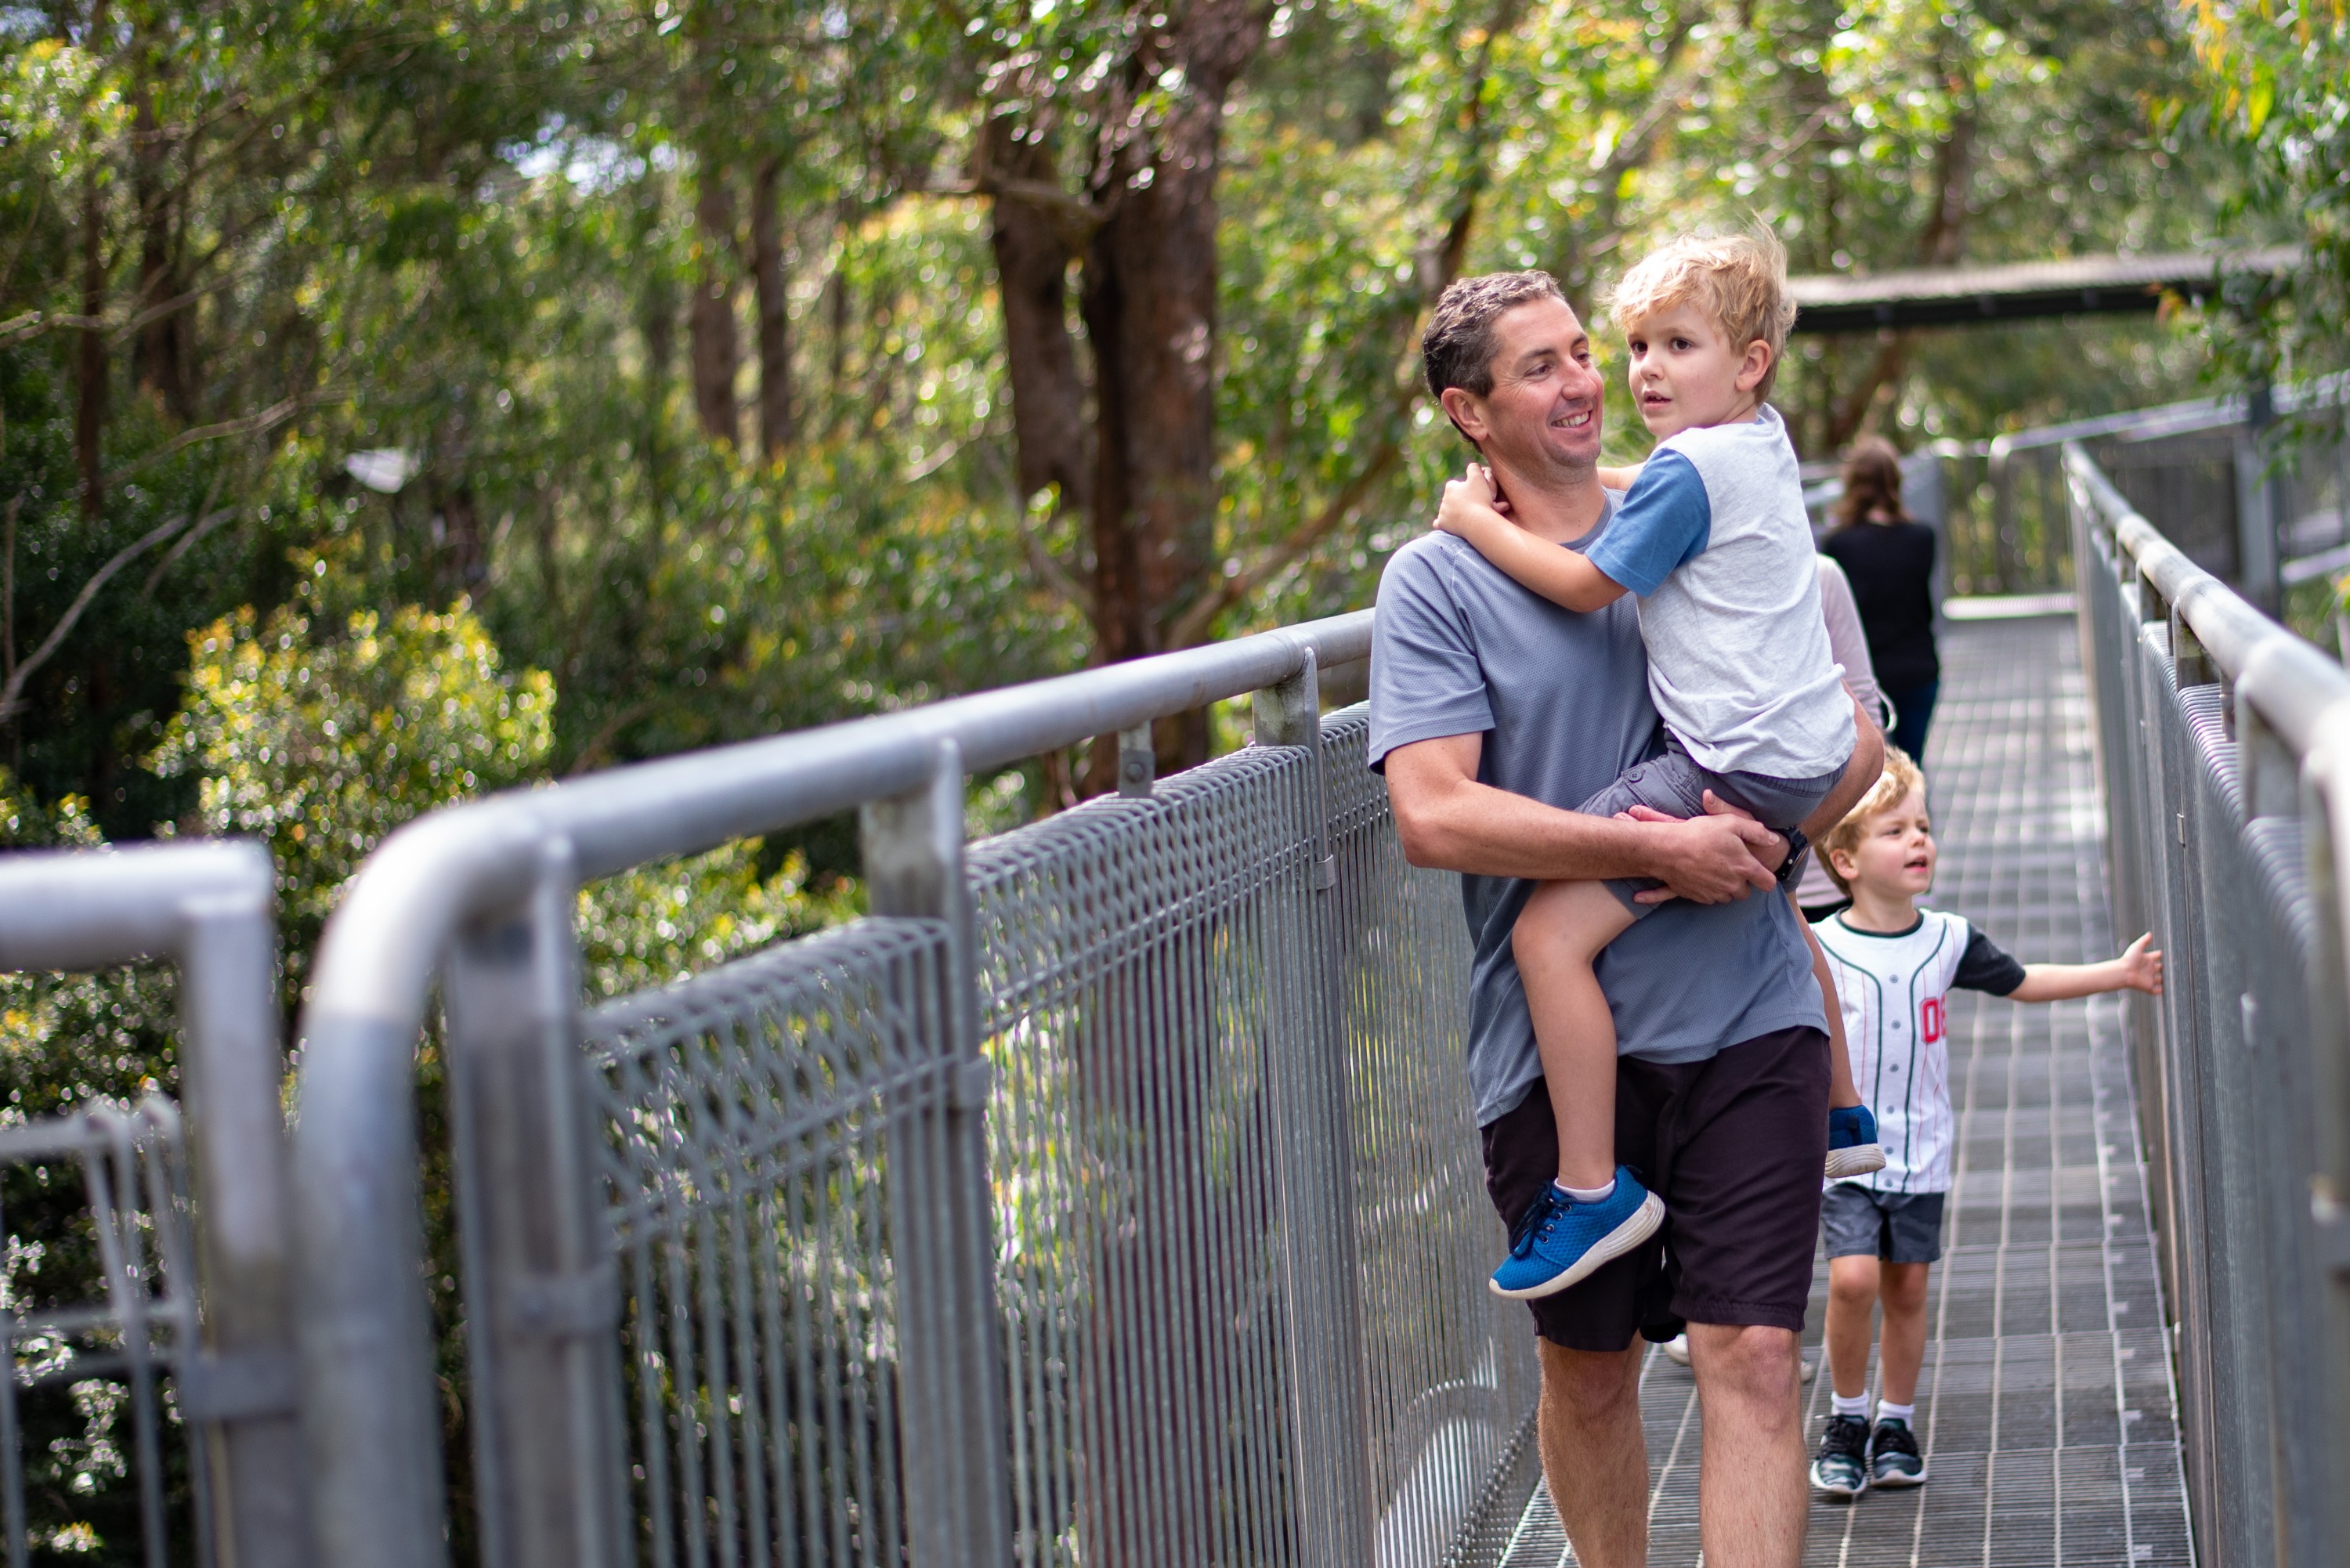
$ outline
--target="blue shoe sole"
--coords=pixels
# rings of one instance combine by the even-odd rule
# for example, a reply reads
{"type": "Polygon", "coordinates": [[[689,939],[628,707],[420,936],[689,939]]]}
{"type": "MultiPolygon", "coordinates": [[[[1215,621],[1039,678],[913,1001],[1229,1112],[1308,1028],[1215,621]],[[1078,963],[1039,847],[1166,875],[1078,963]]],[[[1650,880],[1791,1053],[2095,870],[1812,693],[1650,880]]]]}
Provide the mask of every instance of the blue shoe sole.
{"type": "Polygon", "coordinates": [[[1630,1251],[1659,1230],[1665,1209],[1661,1199],[1651,1191],[1638,1209],[1605,1237],[1593,1244],[1575,1263],[1557,1275],[1536,1285],[1516,1290],[1506,1289],[1489,1278],[1489,1289],[1499,1297],[1516,1300],[1540,1299],[1566,1290],[1608,1262],[1630,1251]]]}

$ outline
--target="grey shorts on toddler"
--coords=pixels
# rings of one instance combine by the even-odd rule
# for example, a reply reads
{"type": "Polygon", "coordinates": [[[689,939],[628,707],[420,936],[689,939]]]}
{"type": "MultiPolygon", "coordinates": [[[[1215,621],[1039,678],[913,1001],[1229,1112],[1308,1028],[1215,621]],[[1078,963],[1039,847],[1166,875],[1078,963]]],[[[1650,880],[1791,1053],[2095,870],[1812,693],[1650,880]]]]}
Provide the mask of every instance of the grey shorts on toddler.
{"type": "Polygon", "coordinates": [[[1880,1193],[1849,1181],[1828,1186],[1823,1197],[1822,1223],[1825,1252],[1831,1258],[1852,1255],[1869,1256],[1895,1263],[1933,1263],[1941,1257],[1940,1235],[1947,1193],[1880,1193]]]}
{"type": "MultiPolygon", "coordinates": [[[[1639,804],[1679,818],[1702,815],[1704,792],[1711,790],[1720,799],[1750,814],[1764,826],[1783,834],[1802,823],[1836,786],[1849,763],[1817,777],[1790,780],[1748,772],[1717,773],[1693,759],[1677,738],[1669,735],[1666,752],[1629,769],[1575,809],[1589,815],[1612,816],[1639,804]]],[[[1634,895],[1663,885],[1653,878],[1612,879],[1607,884],[1638,920],[1661,906],[1636,903],[1634,895]]]]}

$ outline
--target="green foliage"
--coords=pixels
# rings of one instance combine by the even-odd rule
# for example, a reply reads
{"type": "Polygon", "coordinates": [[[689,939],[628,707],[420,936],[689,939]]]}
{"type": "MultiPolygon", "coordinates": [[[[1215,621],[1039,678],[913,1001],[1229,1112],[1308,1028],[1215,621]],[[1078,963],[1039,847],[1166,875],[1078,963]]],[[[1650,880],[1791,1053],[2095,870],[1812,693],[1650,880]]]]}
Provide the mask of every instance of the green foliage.
{"type": "Polygon", "coordinates": [[[2279,379],[2320,373],[2350,365],[2350,8],[2340,0],[2303,0],[2279,6],[2197,0],[2192,8],[2195,54],[2202,71],[2201,93],[2169,99],[2162,110],[2221,151],[2237,172],[2227,213],[2241,234],[2303,242],[2310,256],[2282,290],[2266,289],[2249,280],[2232,289],[2226,307],[2209,317],[2214,348],[2230,365],[2252,376],[2279,379]]]}
{"type": "MultiPolygon", "coordinates": [[[[297,953],[307,948],[352,869],[396,826],[426,810],[532,777],[542,768],[551,745],[555,691],[543,670],[509,676],[478,618],[462,602],[442,615],[406,606],[388,614],[355,609],[338,618],[307,593],[263,619],[246,608],[192,635],[195,653],[185,707],[171,724],[155,760],[161,772],[200,774],[202,819],[206,831],[260,836],[276,859],[281,877],[281,919],[297,953]]],[[[324,581],[328,561],[313,560],[314,576],[324,581]]]]}
{"type": "Polygon", "coordinates": [[[745,840],[697,857],[636,869],[581,892],[577,927],[584,975],[591,995],[610,997],[672,982],[774,941],[835,924],[858,911],[854,890],[837,884],[822,894],[807,890],[805,859],[793,854],[771,875],[760,871],[759,842],[745,840]]]}

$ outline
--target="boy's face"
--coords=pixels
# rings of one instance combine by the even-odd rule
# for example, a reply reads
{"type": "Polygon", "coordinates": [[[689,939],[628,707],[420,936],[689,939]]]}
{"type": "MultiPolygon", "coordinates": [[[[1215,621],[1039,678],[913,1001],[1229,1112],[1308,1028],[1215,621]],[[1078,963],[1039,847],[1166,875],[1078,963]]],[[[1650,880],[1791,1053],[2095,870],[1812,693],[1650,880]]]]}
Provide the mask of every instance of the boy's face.
{"type": "Polygon", "coordinates": [[[1734,346],[1720,325],[1692,301],[1666,307],[1630,322],[1627,327],[1629,389],[1646,425],[1659,441],[1688,429],[1717,426],[1751,414],[1756,405],[1755,390],[1772,361],[1769,345],[1760,340],[1734,346]]]}
{"type": "Polygon", "coordinates": [[[1922,793],[1913,791],[1898,803],[1866,820],[1859,841],[1851,850],[1834,850],[1834,867],[1856,893],[1864,889],[1879,898],[1914,899],[1926,894],[1932,885],[1938,853],[1922,793]]]}

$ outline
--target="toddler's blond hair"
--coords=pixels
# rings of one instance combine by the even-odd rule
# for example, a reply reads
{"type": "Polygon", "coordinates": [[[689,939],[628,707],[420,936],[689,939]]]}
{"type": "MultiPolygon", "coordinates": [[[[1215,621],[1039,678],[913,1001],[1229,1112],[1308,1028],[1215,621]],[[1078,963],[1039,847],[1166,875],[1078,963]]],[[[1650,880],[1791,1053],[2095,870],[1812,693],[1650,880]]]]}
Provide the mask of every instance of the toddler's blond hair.
{"type": "Polygon", "coordinates": [[[1716,323],[1737,351],[1759,338],[1771,348],[1771,363],[1754,391],[1759,401],[1771,392],[1796,307],[1787,290],[1786,254],[1773,231],[1758,223],[1751,229],[1729,234],[1702,233],[1675,238],[1640,260],[1617,285],[1610,297],[1610,313],[1617,328],[1627,330],[1648,315],[1692,302],[1716,323]]]}
{"type": "Polygon", "coordinates": [[[1922,793],[1925,787],[1921,772],[1908,754],[1889,743],[1885,746],[1885,765],[1878,780],[1847,815],[1818,841],[1817,849],[1823,869],[1840,891],[1850,897],[1851,886],[1834,866],[1833,851],[1854,852],[1866,833],[1870,819],[1897,806],[1913,792],[1922,793]]]}

